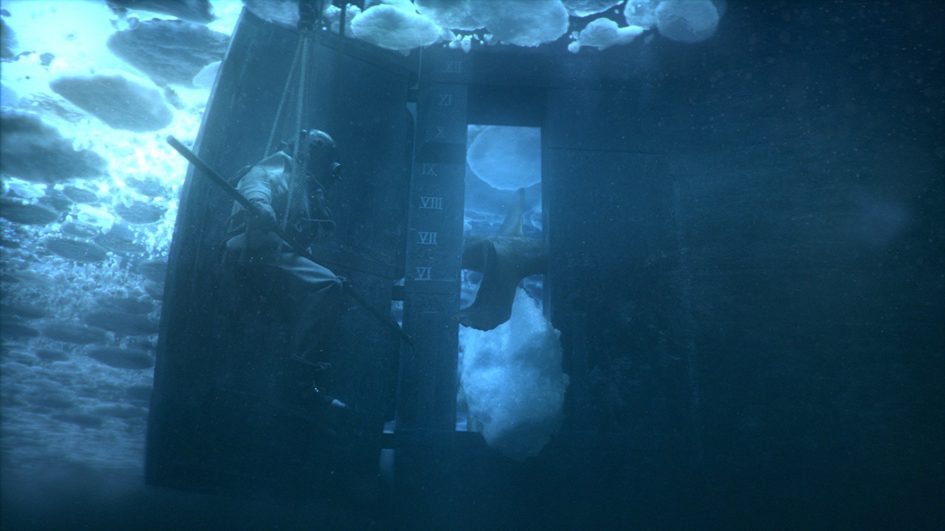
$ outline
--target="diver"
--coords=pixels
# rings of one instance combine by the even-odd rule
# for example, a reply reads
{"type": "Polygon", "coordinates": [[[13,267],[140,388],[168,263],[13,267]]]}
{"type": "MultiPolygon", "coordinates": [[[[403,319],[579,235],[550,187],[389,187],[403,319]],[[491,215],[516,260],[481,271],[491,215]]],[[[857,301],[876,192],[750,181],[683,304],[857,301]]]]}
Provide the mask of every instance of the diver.
{"type": "Polygon", "coordinates": [[[284,143],[279,150],[253,165],[243,168],[237,175],[237,188],[261,215],[252,215],[238,203],[234,204],[229,221],[223,261],[225,266],[244,290],[252,292],[255,305],[265,307],[261,310],[284,325],[289,358],[323,370],[331,367],[324,358],[327,341],[338,315],[343,309],[343,280],[327,268],[297,253],[272,230],[277,226],[292,239],[297,248],[306,249],[330,237],[335,227],[328,204],[328,196],[341,177],[335,143],[331,136],[319,129],[302,130],[294,143],[284,143]]]}

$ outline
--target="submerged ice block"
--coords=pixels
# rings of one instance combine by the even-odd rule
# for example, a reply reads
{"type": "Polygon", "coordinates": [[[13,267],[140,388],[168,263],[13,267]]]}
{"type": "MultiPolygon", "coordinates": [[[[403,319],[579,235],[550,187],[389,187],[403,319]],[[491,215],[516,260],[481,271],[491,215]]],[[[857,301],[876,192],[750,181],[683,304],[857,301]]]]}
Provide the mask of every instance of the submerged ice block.
{"type": "Polygon", "coordinates": [[[565,393],[569,380],[561,369],[562,350],[558,333],[545,318],[537,304],[523,289],[518,289],[510,320],[491,331],[483,332],[468,328],[461,329],[463,350],[460,364],[461,380],[471,417],[482,423],[482,433],[487,443],[510,457],[521,459],[538,454],[558,427],[565,393]]]}

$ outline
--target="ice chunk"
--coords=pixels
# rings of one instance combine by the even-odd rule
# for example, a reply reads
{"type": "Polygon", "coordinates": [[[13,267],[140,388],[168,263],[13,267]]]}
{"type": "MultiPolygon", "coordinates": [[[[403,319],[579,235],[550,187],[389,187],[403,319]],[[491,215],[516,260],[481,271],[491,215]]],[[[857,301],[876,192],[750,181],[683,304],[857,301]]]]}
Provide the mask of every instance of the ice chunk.
{"type": "Polygon", "coordinates": [[[706,40],[714,34],[717,28],[719,20],[719,11],[713,2],[709,0],[663,0],[656,9],[656,24],[661,35],[675,41],[690,43],[700,42],[706,40]]]}
{"type": "MultiPolygon", "coordinates": [[[[341,9],[331,4],[325,11],[325,18],[331,31],[338,34],[340,27],[341,9]]],[[[351,4],[347,4],[345,15],[345,35],[348,36],[352,35],[351,25],[354,18],[362,12],[359,6],[351,4]]]]}
{"type": "Polygon", "coordinates": [[[626,22],[630,25],[640,26],[646,28],[650,28],[656,25],[656,10],[660,3],[660,0],[628,0],[624,10],[624,15],[626,22]]]}
{"type": "Polygon", "coordinates": [[[432,44],[440,39],[443,29],[427,17],[416,12],[408,2],[411,7],[400,5],[381,4],[370,7],[358,15],[352,20],[351,29],[355,37],[387,49],[403,51],[432,44]]]}
{"type": "Polygon", "coordinates": [[[0,216],[14,222],[26,225],[47,225],[55,221],[59,218],[59,213],[40,204],[28,203],[7,198],[0,198],[0,216]]]}
{"type": "Polygon", "coordinates": [[[15,91],[9,88],[4,85],[0,85],[0,106],[7,107],[12,107],[17,104],[19,99],[15,91]]]}
{"type": "Polygon", "coordinates": [[[52,89],[79,107],[100,119],[113,128],[140,132],[157,130],[169,126],[173,118],[171,110],[165,105],[162,94],[153,86],[127,75],[116,74],[110,75],[76,76],[59,78],[49,83],[52,89]]]}
{"type": "Polygon", "coordinates": [[[101,262],[108,258],[106,251],[97,245],[86,241],[69,238],[51,238],[44,241],[48,250],[64,258],[81,262],[101,262]]]}
{"type": "Polygon", "coordinates": [[[95,227],[70,221],[61,225],[60,231],[63,235],[81,238],[91,238],[99,234],[99,229],[95,227]]]}
{"type": "Polygon", "coordinates": [[[0,334],[4,339],[6,341],[20,339],[27,339],[35,337],[39,335],[39,331],[28,325],[16,322],[10,319],[5,319],[0,322],[0,334]]]}
{"type": "Polygon", "coordinates": [[[134,224],[148,224],[156,222],[162,219],[167,209],[163,206],[134,201],[129,206],[122,203],[115,205],[115,212],[123,219],[129,223],[134,224]]]}
{"type": "Polygon", "coordinates": [[[298,11],[298,0],[242,0],[246,8],[252,13],[258,17],[266,21],[275,22],[295,27],[299,22],[298,11]]]}
{"type": "Polygon", "coordinates": [[[584,17],[603,12],[621,3],[624,0],[562,0],[570,15],[578,17],[584,17]]]}
{"type": "Polygon", "coordinates": [[[544,317],[536,302],[523,290],[518,288],[510,320],[488,333],[466,328],[461,328],[461,343],[464,347],[460,367],[462,387],[471,416],[482,424],[482,433],[487,443],[510,457],[521,459],[538,454],[558,427],[568,376],[561,371],[562,349],[557,332],[544,317]]]}
{"type": "Polygon", "coordinates": [[[143,286],[146,293],[153,298],[157,300],[162,300],[163,298],[165,286],[163,283],[159,283],[148,281],[143,286]]]}
{"type": "Polygon", "coordinates": [[[531,186],[541,181],[540,149],[540,129],[527,127],[486,126],[471,143],[467,155],[467,160],[472,171],[481,179],[493,187],[502,190],[514,190],[531,186]]]}
{"type": "Polygon", "coordinates": [[[46,325],[43,330],[44,334],[48,337],[55,340],[67,343],[78,344],[104,343],[107,339],[105,331],[101,329],[87,326],[83,324],[70,322],[53,322],[46,325]]]}
{"type": "Polygon", "coordinates": [[[602,50],[612,46],[631,42],[647,30],[640,26],[618,27],[617,23],[607,18],[598,18],[589,23],[578,35],[577,39],[568,45],[569,51],[576,52],[583,46],[593,46],[602,50]]]}
{"type": "Polygon", "coordinates": [[[27,301],[10,301],[4,300],[0,305],[0,320],[9,315],[20,317],[26,319],[38,319],[46,316],[48,312],[45,308],[27,301]]]}
{"type": "MultiPolygon", "coordinates": [[[[399,8],[404,9],[411,11],[415,11],[416,9],[412,1],[413,0],[377,0],[372,4],[381,5],[388,5],[399,8]]],[[[365,7],[371,7],[369,5],[365,7]]]]}
{"type": "Polygon", "coordinates": [[[0,19],[0,58],[7,59],[11,59],[15,57],[15,54],[13,50],[16,45],[16,40],[13,31],[9,28],[4,20],[0,19]]]}
{"type": "Polygon", "coordinates": [[[108,310],[113,310],[128,314],[134,314],[145,315],[154,310],[154,304],[151,300],[134,297],[130,297],[112,296],[111,295],[102,297],[97,301],[100,308],[108,310]]]}
{"type": "Polygon", "coordinates": [[[72,201],[78,203],[93,203],[98,201],[98,196],[90,190],[72,185],[64,187],[63,193],[72,201]]]}
{"type": "Polygon", "coordinates": [[[203,67],[194,77],[191,82],[194,87],[199,88],[208,89],[212,88],[218,73],[221,61],[216,61],[203,67]]]}
{"type": "Polygon", "coordinates": [[[136,270],[137,272],[146,278],[155,282],[163,282],[165,278],[167,266],[167,262],[162,260],[143,261],[137,265],[136,270]]]}
{"type": "Polygon", "coordinates": [[[351,21],[351,32],[358,38],[390,50],[406,51],[421,46],[426,46],[438,41],[443,33],[443,29],[430,19],[411,8],[399,5],[380,4],[366,9],[351,21]]]}
{"type": "Polygon", "coordinates": [[[115,218],[106,208],[85,204],[78,204],[75,218],[79,223],[104,230],[109,230],[115,222],[115,218]]]}
{"type": "Polygon", "coordinates": [[[175,1],[161,0],[109,0],[109,6],[167,14],[186,20],[203,23],[214,21],[214,11],[208,0],[179,0],[175,1]]]}
{"type": "Polygon", "coordinates": [[[471,51],[472,43],[472,35],[462,35],[456,36],[455,34],[448,46],[452,49],[462,49],[465,53],[469,53],[471,51]]]}
{"type": "Polygon", "coordinates": [[[18,198],[26,200],[34,200],[39,199],[45,196],[47,185],[40,183],[28,181],[14,177],[3,178],[3,190],[5,195],[9,195],[12,198],[18,198]]]}
{"type": "Polygon", "coordinates": [[[40,349],[35,351],[35,355],[41,360],[51,362],[65,361],[69,359],[69,355],[64,352],[57,350],[44,349],[40,349]]]}
{"type": "Polygon", "coordinates": [[[152,320],[145,316],[133,314],[123,311],[106,308],[89,313],[83,316],[85,323],[91,326],[115,332],[119,334],[132,336],[137,335],[148,335],[157,333],[158,329],[158,325],[157,321],[152,320]]]}
{"type": "Polygon", "coordinates": [[[151,357],[147,352],[135,349],[124,349],[112,347],[103,347],[99,348],[94,348],[87,351],[88,356],[106,365],[120,369],[148,369],[152,367],[154,363],[151,357]]]}
{"type": "Polygon", "coordinates": [[[0,129],[0,149],[3,155],[0,159],[0,166],[4,174],[40,182],[54,182],[76,177],[90,177],[97,176],[106,170],[106,161],[92,150],[73,150],[73,140],[64,138],[60,133],[37,116],[30,114],[3,111],[0,129]]]}
{"type": "Polygon", "coordinates": [[[147,249],[142,245],[136,242],[137,236],[134,231],[124,224],[114,223],[108,232],[95,237],[94,241],[103,247],[113,252],[125,255],[143,253],[147,249]]]}
{"type": "Polygon", "coordinates": [[[59,212],[64,212],[69,211],[73,203],[63,192],[52,187],[48,186],[45,195],[38,199],[38,203],[51,208],[59,212]]]}
{"type": "Polygon", "coordinates": [[[471,31],[481,28],[482,24],[475,17],[476,3],[472,0],[416,0],[416,6],[419,12],[427,16],[442,27],[462,31],[471,31]]]}
{"type": "Polygon", "coordinates": [[[569,21],[568,12],[560,0],[506,0],[501,2],[495,1],[476,2],[474,15],[498,41],[520,46],[534,47],[547,42],[555,41],[567,32],[569,21]]]}
{"type": "Polygon", "coordinates": [[[129,386],[126,390],[126,396],[130,401],[147,403],[150,399],[152,390],[152,386],[143,384],[129,386]]]}

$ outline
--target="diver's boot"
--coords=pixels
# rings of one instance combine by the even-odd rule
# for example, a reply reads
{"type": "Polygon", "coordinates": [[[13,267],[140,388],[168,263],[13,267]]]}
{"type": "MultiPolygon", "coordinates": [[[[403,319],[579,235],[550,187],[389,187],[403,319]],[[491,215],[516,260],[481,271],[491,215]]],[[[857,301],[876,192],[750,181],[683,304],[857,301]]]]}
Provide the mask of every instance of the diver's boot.
{"type": "Polygon", "coordinates": [[[328,408],[345,411],[350,410],[349,406],[344,402],[325,393],[323,389],[313,382],[312,389],[318,401],[328,408]]]}

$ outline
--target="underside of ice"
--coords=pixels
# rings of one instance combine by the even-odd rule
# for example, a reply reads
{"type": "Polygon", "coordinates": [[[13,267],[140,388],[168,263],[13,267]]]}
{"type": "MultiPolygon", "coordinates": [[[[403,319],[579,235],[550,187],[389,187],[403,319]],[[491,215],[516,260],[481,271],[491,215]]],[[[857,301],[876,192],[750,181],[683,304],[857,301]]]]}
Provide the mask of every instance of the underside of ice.
{"type": "MultiPolygon", "coordinates": [[[[627,0],[625,4],[619,0],[509,0],[497,1],[459,0],[371,0],[364,3],[364,10],[354,4],[347,4],[346,34],[386,49],[403,52],[445,41],[452,47],[469,51],[476,45],[508,44],[517,46],[532,47],[557,41],[568,32],[571,25],[570,17],[595,17],[568,46],[570,51],[577,52],[585,46],[603,49],[631,42],[646,29],[657,28],[661,35],[671,40],[693,43],[702,41],[714,35],[721,13],[719,6],[725,4],[720,0],[627,0]]],[[[265,20],[291,25],[298,24],[298,0],[244,0],[248,9],[265,20]]],[[[324,27],[339,31],[341,9],[330,4],[325,11],[324,27]]]]}
{"type": "MultiPolygon", "coordinates": [[[[354,24],[354,36],[391,50],[405,51],[447,40],[451,48],[460,48],[467,52],[475,45],[508,44],[526,47],[533,47],[556,41],[568,32],[572,17],[596,17],[569,44],[569,51],[578,52],[583,45],[603,49],[631,42],[647,29],[658,28],[660,34],[671,40],[694,43],[707,39],[714,34],[721,13],[718,6],[724,4],[719,0],[628,0],[622,9],[624,19],[619,21],[619,11],[606,13],[622,3],[618,0],[506,0],[500,1],[450,0],[375,0],[366,3],[367,9],[361,14],[356,6],[348,5],[354,24]]],[[[330,8],[327,14],[331,26],[337,28],[337,8],[330,8]]]]}
{"type": "Polygon", "coordinates": [[[501,2],[481,2],[474,15],[498,41],[505,43],[528,47],[533,47],[545,43],[555,41],[567,32],[569,20],[567,11],[560,0],[508,0],[501,2]]]}
{"type": "Polygon", "coordinates": [[[481,28],[482,24],[476,18],[477,1],[473,0],[416,0],[415,4],[418,10],[442,27],[462,31],[471,31],[481,28]]]}

